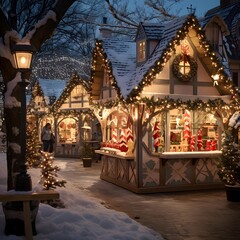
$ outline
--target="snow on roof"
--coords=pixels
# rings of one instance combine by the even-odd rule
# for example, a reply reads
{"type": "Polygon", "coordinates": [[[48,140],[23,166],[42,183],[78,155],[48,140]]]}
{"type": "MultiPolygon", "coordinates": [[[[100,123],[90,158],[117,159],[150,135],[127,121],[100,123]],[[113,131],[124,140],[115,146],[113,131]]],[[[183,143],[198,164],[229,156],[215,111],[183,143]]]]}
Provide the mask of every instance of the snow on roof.
{"type": "Polygon", "coordinates": [[[147,37],[147,39],[160,39],[162,37],[163,29],[164,28],[163,24],[155,23],[143,23],[142,25],[144,29],[144,31],[147,37]]]}
{"type": "Polygon", "coordinates": [[[212,9],[207,12],[204,18],[204,22],[207,23],[210,19],[211,18],[215,16],[216,15],[220,15],[225,21],[227,17],[232,10],[233,9],[235,8],[235,4],[231,4],[233,5],[230,5],[224,8],[219,7],[221,6],[212,9]]]}
{"type": "Polygon", "coordinates": [[[127,89],[129,91],[122,93],[125,98],[130,93],[132,89],[138,85],[142,80],[144,76],[147,72],[155,63],[161,56],[163,52],[166,48],[168,43],[175,37],[177,32],[182,26],[186,20],[188,16],[184,16],[182,17],[168,22],[167,21],[163,30],[163,37],[161,41],[160,41],[152,55],[147,61],[146,63],[141,66],[137,67],[132,79],[128,82],[127,89]]]}
{"type": "Polygon", "coordinates": [[[107,39],[103,41],[103,47],[107,55],[107,57],[110,61],[112,66],[113,72],[114,75],[117,81],[119,87],[121,91],[122,95],[124,95],[128,92],[126,88],[130,79],[130,76],[132,76],[136,68],[136,43],[132,41],[128,40],[126,41],[114,39],[107,39]]]}
{"type": "Polygon", "coordinates": [[[117,83],[117,85],[123,98],[127,99],[136,90],[142,87],[141,83],[144,82],[144,79],[149,77],[155,69],[156,65],[158,65],[159,61],[165,59],[170,44],[178,38],[180,33],[181,36],[183,26],[185,26],[189,24],[188,20],[190,15],[186,15],[172,20],[165,23],[162,33],[162,38],[159,42],[151,56],[147,60],[146,62],[141,65],[137,65],[136,62],[137,57],[136,52],[136,43],[132,41],[121,41],[111,38],[103,40],[102,44],[103,50],[106,54],[107,59],[111,66],[113,75],[117,83]]]}
{"type": "Polygon", "coordinates": [[[64,89],[66,85],[66,81],[65,80],[47,79],[39,79],[39,82],[42,89],[45,97],[54,96],[58,99],[64,89]]]}
{"type": "Polygon", "coordinates": [[[164,36],[156,48],[152,56],[148,59],[146,63],[141,66],[136,67],[136,43],[132,41],[128,40],[128,41],[113,39],[113,38],[104,39],[103,44],[103,48],[106,54],[108,59],[111,63],[114,76],[120,89],[122,95],[125,99],[135,86],[137,86],[141,81],[151,66],[153,66],[157,60],[161,57],[161,55],[166,48],[168,43],[175,37],[177,32],[182,26],[186,20],[188,16],[184,16],[168,22],[163,26],[159,24],[153,24],[153,27],[151,29],[150,24],[145,24],[145,29],[153,38],[152,30],[158,28],[158,35],[160,30],[162,36],[164,36]]]}

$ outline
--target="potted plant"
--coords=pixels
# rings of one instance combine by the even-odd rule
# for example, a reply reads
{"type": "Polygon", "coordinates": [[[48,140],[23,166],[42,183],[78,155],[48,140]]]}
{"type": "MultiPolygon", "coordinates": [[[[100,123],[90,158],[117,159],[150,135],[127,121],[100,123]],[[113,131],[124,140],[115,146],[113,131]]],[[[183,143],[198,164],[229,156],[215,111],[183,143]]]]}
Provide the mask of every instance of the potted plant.
{"type": "Polygon", "coordinates": [[[238,143],[238,129],[240,118],[240,113],[236,112],[230,119],[228,125],[228,129],[224,132],[222,140],[222,156],[219,163],[219,169],[218,174],[223,183],[225,184],[226,188],[227,200],[229,201],[240,202],[240,159],[238,143]]]}
{"type": "Polygon", "coordinates": [[[94,155],[94,151],[90,144],[86,142],[84,142],[80,152],[81,158],[83,162],[83,167],[91,167],[92,163],[92,159],[94,155]]]}

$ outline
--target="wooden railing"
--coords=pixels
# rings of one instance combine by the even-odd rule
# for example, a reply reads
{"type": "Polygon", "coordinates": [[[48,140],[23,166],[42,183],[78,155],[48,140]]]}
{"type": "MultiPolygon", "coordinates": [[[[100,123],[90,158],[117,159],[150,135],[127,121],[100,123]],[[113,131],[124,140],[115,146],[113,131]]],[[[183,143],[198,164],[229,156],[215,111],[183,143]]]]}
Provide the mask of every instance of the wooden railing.
{"type": "Polygon", "coordinates": [[[23,202],[23,210],[24,222],[25,236],[26,240],[32,240],[33,238],[32,229],[31,218],[30,205],[30,201],[41,201],[46,200],[59,199],[59,195],[60,194],[55,191],[51,190],[47,191],[33,192],[17,192],[13,191],[7,192],[3,194],[1,192],[0,197],[0,202],[14,202],[18,201],[23,202]]]}

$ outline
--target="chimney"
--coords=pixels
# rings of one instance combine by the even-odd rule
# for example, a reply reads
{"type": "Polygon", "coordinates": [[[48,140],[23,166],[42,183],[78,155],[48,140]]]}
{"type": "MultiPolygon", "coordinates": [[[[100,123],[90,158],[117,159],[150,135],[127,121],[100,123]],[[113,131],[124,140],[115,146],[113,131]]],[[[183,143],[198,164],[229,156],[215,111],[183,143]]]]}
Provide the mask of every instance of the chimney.
{"type": "Polygon", "coordinates": [[[227,7],[228,6],[239,2],[240,4],[240,0],[220,0],[220,7],[223,8],[227,7]]]}
{"type": "Polygon", "coordinates": [[[100,34],[102,38],[111,38],[112,34],[112,31],[109,27],[105,26],[104,25],[107,25],[107,17],[103,17],[103,23],[102,21],[103,25],[104,26],[102,26],[99,28],[100,34]]]}

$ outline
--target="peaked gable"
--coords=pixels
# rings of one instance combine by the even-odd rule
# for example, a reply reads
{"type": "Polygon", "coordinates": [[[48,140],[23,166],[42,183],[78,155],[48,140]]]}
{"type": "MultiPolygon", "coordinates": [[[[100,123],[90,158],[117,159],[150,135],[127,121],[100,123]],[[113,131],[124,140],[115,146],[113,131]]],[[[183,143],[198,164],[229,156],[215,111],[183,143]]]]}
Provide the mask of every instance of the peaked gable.
{"type": "MultiPolygon", "coordinates": [[[[225,7],[219,7],[209,10],[204,17],[201,22],[203,27],[205,28],[210,21],[216,20],[216,16],[221,16],[224,22],[224,24],[226,24],[230,34],[227,35],[224,39],[224,45],[227,50],[226,52],[229,58],[232,59],[239,60],[240,38],[239,32],[240,20],[240,3],[238,0],[238,2],[230,4],[225,7]]],[[[223,28],[222,24],[218,22],[218,23],[222,30],[223,28]]]]}
{"type": "Polygon", "coordinates": [[[77,74],[73,74],[71,79],[68,83],[66,87],[64,89],[62,93],[52,106],[51,110],[56,113],[60,108],[65,101],[70,95],[73,89],[78,85],[82,85],[84,89],[88,92],[90,90],[89,85],[86,81],[77,74]]]}
{"type": "Polygon", "coordinates": [[[139,39],[156,40],[160,40],[162,36],[163,32],[164,26],[163,24],[155,23],[140,23],[138,28],[135,40],[136,42],[139,39]]]}
{"type": "Polygon", "coordinates": [[[217,88],[220,95],[227,95],[238,96],[238,92],[236,88],[233,87],[229,72],[226,72],[222,64],[211,47],[199,22],[194,15],[188,15],[173,20],[166,23],[163,33],[163,37],[148,60],[142,66],[136,66],[136,45],[132,42],[127,43],[111,39],[106,40],[103,42],[97,41],[93,56],[92,77],[91,81],[92,89],[92,100],[99,100],[102,83],[104,76],[102,68],[106,69],[110,79],[112,86],[118,92],[118,97],[124,99],[128,102],[134,102],[138,100],[144,87],[151,85],[152,81],[156,78],[156,74],[160,73],[176,50],[176,47],[180,45],[181,41],[188,38],[194,47],[196,53],[202,64],[204,64],[209,76],[217,74],[220,76],[217,88]],[[98,98],[95,98],[95,93],[98,98]]]}
{"type": "Polygon", "coordinates": [[[134,41],[129,40],[125,41],[116,39],[107,39],[103,41],[101,40],[96,40],[95,47],[93,53],[91,77],[91,83],[90,81],[91,89],[91,96],[92,100],[99,100],[101,93],[101,89],[103,85],[103,80],[105,72],[108,76],[110,80],[112,86],[115,90],[117,94],[117,97],[122,98],[122,92],[134,71],[136,66],[136,45],[134,41]]]}
{"type": "Polygon", "coordinates": [[[40,109],[45,107],[47,105],[45,99],[43,91],[40,85],[39,81],[36,81],[35,85],[33,87],[30,98],[29,103],[29,107],[36,105],[40,108],[40,109]]]}
{"type": "Polygon", "coordinates": [[[233,88],[232,84],[230,80],[230,76],[224,70],[223,66],[214,52],[213,52],[209,43],[205,36],[203,29],[194,15],[190,15],[173,21],[166,25],[164,35],[165,36],[164,40],[160,42],[152,56],[141,68],[136,69],[136,73],[134,81],[132,81],[131,90],[127,97],[129,101],[134,101],[135,98],[139,97],[139,95],[143,90],[144,87],[150,85],[153,80],[154,80],[157,73],[161,72],[173,53],[176,51],[176,46],[180,45],[180,43],[184,38],[189,37],[195,46],[198,54],[201,58],[201,60],[206,66],[211,74],[219,74],[220,78],[219,84],[219,88],[222,93],[222,95],[227,94],[237,94],[237,90],[233,88]]]}

